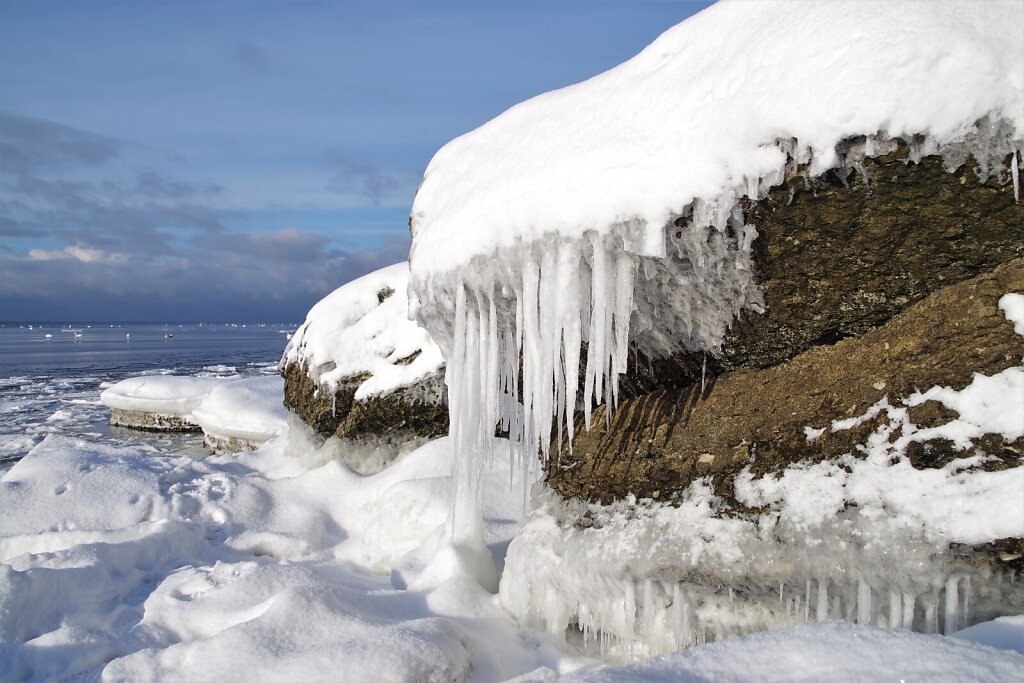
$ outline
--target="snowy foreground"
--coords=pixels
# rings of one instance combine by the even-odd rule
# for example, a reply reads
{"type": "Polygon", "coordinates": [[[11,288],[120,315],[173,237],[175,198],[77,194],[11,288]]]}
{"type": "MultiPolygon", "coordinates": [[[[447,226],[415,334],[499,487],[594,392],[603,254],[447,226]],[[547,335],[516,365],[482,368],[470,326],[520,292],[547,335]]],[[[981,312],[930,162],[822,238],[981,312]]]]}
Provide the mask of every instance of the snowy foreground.
{"type": "MultiPolygon", "coordinates": [[[[81,680],[335,680],[362,681],[541,680],[576,671],[574,680],[685,680],[838,679],[1020,680],[1024,675],[1023,649],[1024,618],[1001,619],[967,629],[960,640],[837,623],[801,627],[721,642],[620,669],[595,669],[599,662],[578,656],[559,637],[520,628],[492,596],[455,567],[447,544],[451,456],[448,439],[433,441],[378,475],[363,478],[298,438],[280,437],[256,452],[204,459],[171,458],[51,436],[3,477],[0,492],[0,680],[60,680],[81,674],[81,680]],[[440,563],[448,580],[431,580],[440,563]]],[[[506,448],[495,440],[494,456],[482,480],[486,542],[498,565],[521,520],[521,482],[510,482],[506,448]]]]}

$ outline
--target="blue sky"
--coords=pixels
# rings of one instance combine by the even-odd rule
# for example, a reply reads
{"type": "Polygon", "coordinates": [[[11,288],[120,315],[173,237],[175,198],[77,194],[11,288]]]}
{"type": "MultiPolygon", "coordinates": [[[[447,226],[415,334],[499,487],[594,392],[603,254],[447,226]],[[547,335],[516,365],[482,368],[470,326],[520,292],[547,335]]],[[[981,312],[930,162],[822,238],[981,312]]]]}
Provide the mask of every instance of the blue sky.
{"type": "Polygon", "coordinates": [[[404,258],[409,246],[406,218],[422,172],[437,148],[526,98],[593,76],[631,57],[666,29],[704,7],[706,2],[258,2],[0,0],[0,320],[301,320],[310,305],[345,281],[404,258]]]}

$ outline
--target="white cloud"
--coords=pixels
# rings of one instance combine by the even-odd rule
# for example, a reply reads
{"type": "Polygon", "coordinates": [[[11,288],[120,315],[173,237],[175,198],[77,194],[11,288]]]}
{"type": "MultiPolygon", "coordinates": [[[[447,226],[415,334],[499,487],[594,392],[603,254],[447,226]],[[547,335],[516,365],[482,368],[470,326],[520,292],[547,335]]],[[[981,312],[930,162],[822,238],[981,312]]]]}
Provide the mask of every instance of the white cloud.
{"type": "Polygon", "coordinates": [[[78,245],[72,245],[60,250],[31,249],[27,255],[28,260],[41,261],[64,260],[74,260],[86,263],[103,262],[121,262],[127,259],[126,255],[118,253],[107,252],[78,245]]]}

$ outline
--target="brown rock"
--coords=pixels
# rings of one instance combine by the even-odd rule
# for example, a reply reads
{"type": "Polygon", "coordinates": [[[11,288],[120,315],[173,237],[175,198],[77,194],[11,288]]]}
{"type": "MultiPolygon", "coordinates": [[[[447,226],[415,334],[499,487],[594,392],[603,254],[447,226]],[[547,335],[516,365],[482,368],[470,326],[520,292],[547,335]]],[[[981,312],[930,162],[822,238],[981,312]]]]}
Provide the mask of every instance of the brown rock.
{"type": "Polygon", "coordinates": [[[355,392],[366,377],[358,376],[346,379],[332,395],[329,389],[314,384],[303,364],[291,364],[281,371],[285,379],[285,406],[299,417],[323,437],[334,437],[370,443],[385,443],[391,445],[444,436],[448,429],[448,417],[442,371],[410,386],[401,388],[387,394],[359,401],[354,400],[355,392]]]}
{"type": "MultiPolygon", "coordinates": [[[[548,484],[562,496],[608,502],[632,493],[642,498],[681,490],[698,477],[711,476],[719,492],[729,498],[732,478],[749,463],[755,475],[776,472],[797,461],[831,459],[852,451],[885,419],[883,415],[853,429],[826,433],[810,443],[803,429],[829,427],[833,421],[863,414],[886,395],[892,404],[914,392],[939,384],[961,389],[971,381],[973,373],[992,374],[1021,363],[1024,345],[996,304],[1003,293],[1024,291],[1024,259],[1015,259],[967,281],[943,287],[870,332],[826,346],[816,346],[783,363],[767,368],[745,367],[709,380],[702,393],[699,385],[657,391],[622,402],[605,427],[604,406],[596,410],[589,433],[579,424],[571,456],[566,447],[548,466],[548,484]]],[[[1021,443],[1007,444],[985,443],[985,452],[996,451],[1005,466],[1020,466],[1021,443]]],[[[939,424],[952,416],[925,404],[915,414],[939,424]]],[[[939,466],[958,454],[948,452],[930,461],[919,453],[917,466],[939,466]]]]}

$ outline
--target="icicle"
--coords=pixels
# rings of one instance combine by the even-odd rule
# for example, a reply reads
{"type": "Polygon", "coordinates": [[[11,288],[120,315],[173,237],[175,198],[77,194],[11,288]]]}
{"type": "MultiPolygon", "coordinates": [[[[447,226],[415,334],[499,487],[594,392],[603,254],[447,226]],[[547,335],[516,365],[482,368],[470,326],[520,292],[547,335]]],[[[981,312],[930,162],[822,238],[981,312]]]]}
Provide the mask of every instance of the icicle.
{"type": "Polygon", "coordinates": [[[833,596],[832,613],[834,619],[842,619],[840,596],[838,592],[833,596]]]}
{"type": "Polygon", "coordinates": [[[946,583],[945,592],[944,617],[944,635],[951,635],[957,631],[957,619],[959,607],[958,588],[959,578],[954,576],[949,578],[946,583]]]}
{"type": "Polygon", "coordinates": [[[627,372],[629,324],[633,306],[634,266],[632,258],[627,253],[622,253],[616,258],[615,289],[615,297],[613,315],[614,320],[613,324],[614,332],[610,375],[612,399],[612,407],[618,407],[618,376],[627,372]]]}
{"type": "Polygon", "coordinates": [[[644,580],[642,611],[643,636],[646,638],[646,642],[653,645],[655,641],[653,637],[654,626],[655,608],[653,592],[653,581],[648,578],[644,580]]]}
{"type": "Polygon", "coordinates": [[[779,600],[780,604],[783,604],[784,585],[782,581],[780,581],[779,584],[779,600]]]}
{"type": "Polygon", "coordinates": [[[965,577],[963,608],[961,623],[966,628],[969,624],[969,607],[971,584],[971,577],[969,573],[965,577]]]}
{"type": "Polygon", "coordinates": [[[870,586],[862,579],[858,579],[857,609],[857,624],[870,624],[871,620],[872,606],[872,592],[870,586]]]}
{"type": "Polygon", "coordinates": [[[889,591],[889,603],[888,628],[893,629],[897,629],[901,627],[903,619],[902,616],[902,597],[899,592],[889,591]]]}
{"type": "MultiPolygon", "coordinates": [[[[591,287],[591,320],[589,328],[588,352],[584,393],[584,402],[589,407],[592,403],[601,404],[604,373],[604,360],[607,356],[605,348],[606,334],[606,319],[607,311],[605,301],[607,279],[605,253],[599,241],[596,237],[593,241],[593,249],[591,287]]],[[[587,428],[590,428],[588,420],[587,428]]]]}
{"type": "Polygon", "coordinates": [[[635,637],[635,626],[636,608],[635,591],[632,579],[627,577],[624,583],[624,598],[625,636],[631,645],[635,637]]]}
{"type": "Polygon", "coordinates": [[[811,597],[811,579],[806,579],[806,585],[804,607],[803,622],[806,623],[809,621],[809,617],[811,597]]]}
{"type": "Polygon", "coordinates": [[[903,593],[902,620],[902,624],[901,628],[905,630],[912,630],[915,610],[916,606],[916,595],[909,593],[903,593]]]}
{"type": "Polygon", "coordinates": [[[818,622],[823,622],[828,620],[828,601],[827,588],[828,584],[827,579],[818,579],[818,592],[816,616],[818,622]]]}
{"type": "Polygon", "coordinates": [[[1015,203],[1019,204],[1020,192],[1019,169],[1018,153],[1016,149],[1014,149],[1011,154],[1011,172],[1013,183],[1015,203]]]}
{"type": "Polygon", "coordinates": [[[932,634],[937,633],[938,629],[937,624],[937,601],[934,597],[930,596],[925,599],[924,606],[925,616],[924,633],[932,634]]]}

